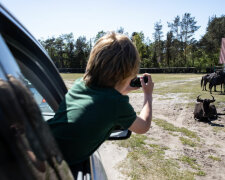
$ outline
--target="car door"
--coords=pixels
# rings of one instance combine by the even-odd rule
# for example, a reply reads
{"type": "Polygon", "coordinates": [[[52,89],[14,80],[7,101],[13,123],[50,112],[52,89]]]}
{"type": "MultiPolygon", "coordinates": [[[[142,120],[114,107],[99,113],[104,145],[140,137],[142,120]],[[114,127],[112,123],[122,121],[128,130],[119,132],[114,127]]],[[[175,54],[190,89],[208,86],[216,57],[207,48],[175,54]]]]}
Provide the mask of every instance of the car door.
{"type": "MultiPolygon", "coordinates": [[[[35,100],[45,121],[53,117],[60,103],[63,99],[67,89],[57,69],[38,41],[34,39],[32,35],[5,9],[0,4],[0,77],[5,84],[11,84],[10,80],[11,76],[20,82],[23,83],[35,100]]],[[[4,179],[16,179],[16,177],[21,177],[21,179],[45,179],[47,175],[52,179],[71,179],[71,174],[67,165],[64,161],[61,154],[55,145],[54,140],[49,133],[47,125],[40,118],[38,123],[34,123],[31,117],[27,122],[25,117],[19,117],[17,118],[27,124],[23,127],[26,131],[20,135],[24,141],[27,141],[27,146],[21,149],[18,147],[14,147],[15,151],[14,151],[6,157],[13,155],[15,157],[13,164],[13,170],[17,169],[16,167],[22,167],[22,169],[18,168],[17,172],[12,178],[10,175],[10,171],[12,168],[0,169],[0,177],[7,177],[4,179]],[[31,156],[35,156],[39,163],[45,163],[49,170],[42,172],[27,164],[32,164],[32,159],[26,155],[32,153],[31,156]],[[29,129],[32,123],[39,126],[29,129]],[[40,149],[39,144],[46,145],[44,149],[40,149]],[[24,154],[25,158],[20,159],[20,154],[24,154]],[[43,155],[44,157],[39,157],[38,153],[43,155]],[[46,150],[48,154],[42,152],[46,150]],[[16,162],[18,158],[20,162],[16,162]],[[50,162],[47,161],[51,158],[50,162]],[[35,135],[34,131],[37,131],[35,135]],[[37,127],[40,128],[38,131],[37,127]]],[[[85,172],[79,172],[77,179],[107,179],[104,169],[101,164],[101,160],[94,154],[90,160],[85,165],[85,172]]],[[[5,134],[1,142],[5,141],[9,144],[4,144],[3,149],[11,148],[10,145],[11,141],[16,142],[17,141],[12,134],[13,140],[7,140],[7,135],[5,134]]],[[[1,121],[6,120],[6,124],[9,118],[5,115],[1,117],[1,121]]],[[[22,111],[26,111],[30,107],[21,107],[22,111]]],[[[15,116],[13,120],[13,125],[17,123],[15,116]]],[[[7,132],[10,132],[10,127],[6,126],[7,132]]],[[[4,99],[6,101],[11,98],[6,96],[4,99]]],[[[10,113],[14,113],[13,108],[10,113]]],[[[22,141],[18,141],[18,146],[22,141]]],[[[4,162],[8,164],[8,159],[4,162]]],[[[0,155],[5,156],[3,152],[0,155]]],[[[4,107],[1,103],[0,107],[4,107]]]]}
{"type": "Polygon", "coordinates": [[[1,96],[0,101],[0,120],[1,124],[0,137],[0,179],[73,179],[72,175],[68,166],[62,156],[41,114],[40,107],[43,107],[42,113],[48,112],[53,113],[57,108],[67,90],[62,80],[54,66],[49,66],[50,61],[39,62],[41,56],[48,58],[32,38],[32,37],[0,4],[0,92],[1,96]],[[50,72],[55,73],[53,78],[50,72]]]}

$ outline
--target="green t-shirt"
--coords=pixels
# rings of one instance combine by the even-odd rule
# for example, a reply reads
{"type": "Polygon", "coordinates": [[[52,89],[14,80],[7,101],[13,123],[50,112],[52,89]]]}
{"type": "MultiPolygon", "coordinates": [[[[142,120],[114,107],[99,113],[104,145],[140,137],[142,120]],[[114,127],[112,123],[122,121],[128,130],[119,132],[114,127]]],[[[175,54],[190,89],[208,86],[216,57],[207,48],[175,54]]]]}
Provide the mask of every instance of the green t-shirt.
{"type": "Polygon", "coordinates": [[[109,136],[112,131],[116,126],[120,126],[125,129],[128,129],[132,124],[136,118],[136,114],[133,108],[129,103],[129,97],[121,94],[113,88],[90,88],[85,85],[83,79],[79,79],[75,81],[73,86],[66,95],[64,100],[61,104],[54,118],[48,122],[59,147],[65,159],[68,163],[70,165],[78,163],[88,158],[109,136]]]}

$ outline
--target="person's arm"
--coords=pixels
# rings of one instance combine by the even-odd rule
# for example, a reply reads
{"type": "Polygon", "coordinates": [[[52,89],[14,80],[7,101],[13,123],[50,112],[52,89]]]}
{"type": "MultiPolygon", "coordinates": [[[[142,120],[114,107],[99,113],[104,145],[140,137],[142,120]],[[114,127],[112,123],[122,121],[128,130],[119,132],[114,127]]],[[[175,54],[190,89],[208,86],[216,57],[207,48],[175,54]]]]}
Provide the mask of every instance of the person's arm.
{"type": "Polygon", "coordinates": [[[139,117],[138,115],[136,119],[130,127],[129,130],[130,130],[136,133],[141,134],[145,133],[150,129],[152,117],[152,95],[154,84],[152,81],[151,76],[152,75],[146,74],[143,75],[148,77],[148,82],[149,83],[145,84],[143,78],[141,78],[142,90],[143,88],[144,96],[144,102],[143,107],[141,111],[139,117]]]}

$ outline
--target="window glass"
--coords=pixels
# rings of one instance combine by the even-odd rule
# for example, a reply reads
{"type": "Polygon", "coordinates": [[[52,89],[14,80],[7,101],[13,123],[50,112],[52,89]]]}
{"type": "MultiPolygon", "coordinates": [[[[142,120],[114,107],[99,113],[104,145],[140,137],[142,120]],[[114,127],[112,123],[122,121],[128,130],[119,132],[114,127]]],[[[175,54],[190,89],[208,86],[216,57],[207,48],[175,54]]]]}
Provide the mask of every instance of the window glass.
{"type": "Polygon", "coordinates": [[[44,113],[52,113],[54,112],[51,107],[50,107],[46,101],[36,89],[29,80],[25,79],[24,78],[24,82],[26,86],[31,92],[39,107],[43,114],[44,113]]]}

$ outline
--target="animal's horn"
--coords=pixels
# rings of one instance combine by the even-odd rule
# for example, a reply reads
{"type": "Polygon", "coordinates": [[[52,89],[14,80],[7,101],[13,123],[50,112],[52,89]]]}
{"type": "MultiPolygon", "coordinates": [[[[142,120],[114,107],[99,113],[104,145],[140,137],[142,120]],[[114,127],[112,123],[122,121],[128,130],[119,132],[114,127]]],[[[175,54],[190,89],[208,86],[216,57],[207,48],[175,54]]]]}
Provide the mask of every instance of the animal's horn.
{"type": "Polygon", "coordinates": [[[203,100],[199,98],[200,96],[200,94],[197,98],[197,102],[203,102],[203,100]]]}
{"type": "Polygon", "coordinates": [[[215,102],[215,100],[213,96],[211,95],[213,99],[209,101],[211,102],[215,102]]]}

